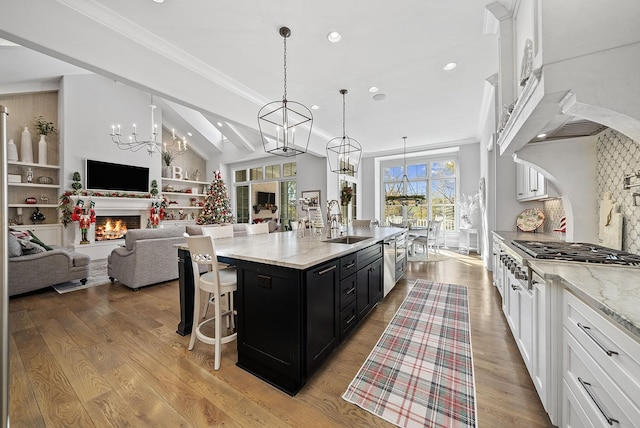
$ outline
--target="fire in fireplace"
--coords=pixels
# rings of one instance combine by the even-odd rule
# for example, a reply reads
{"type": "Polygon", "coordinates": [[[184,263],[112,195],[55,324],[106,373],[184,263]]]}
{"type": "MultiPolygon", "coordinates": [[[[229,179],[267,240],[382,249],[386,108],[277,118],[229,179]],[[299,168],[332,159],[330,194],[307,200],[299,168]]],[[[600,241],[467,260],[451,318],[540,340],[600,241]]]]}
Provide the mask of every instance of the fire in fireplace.
{"type": "Polygon", "coordinates": [[[95,231],[95,241],[100,241],[122,239],[129,228],[130,229],[140,228],[140,216],[99,216],[96,218],[95,231]]]}

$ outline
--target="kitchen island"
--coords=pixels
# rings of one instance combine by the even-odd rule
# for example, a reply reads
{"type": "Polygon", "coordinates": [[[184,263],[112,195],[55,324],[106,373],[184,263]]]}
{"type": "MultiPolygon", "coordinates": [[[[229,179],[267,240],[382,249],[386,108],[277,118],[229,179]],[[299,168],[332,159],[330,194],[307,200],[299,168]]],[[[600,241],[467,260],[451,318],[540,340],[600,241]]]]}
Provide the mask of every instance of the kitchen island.
{"type": "MultiPolygon", "coordinates": [[[[383,240],[404,232],[402,228],[382,228],[351,228],[344,234],[361,239],[352,243],[329,243],[326,237],[297,237],[295,232],[284,232],[216,240],[216,249],[219,259],[235,264],[238,272],[238,290],[236,294],[238,349],[238,366],[250,372],[289,394],[295,395],[328,356],[383,297],[383,240]]],[[[181,322],[178,328],[179,334],[188,334],[191,328],[193,305],[193,290],[190,255],[186,246],[179,246],[181,322]]]]}

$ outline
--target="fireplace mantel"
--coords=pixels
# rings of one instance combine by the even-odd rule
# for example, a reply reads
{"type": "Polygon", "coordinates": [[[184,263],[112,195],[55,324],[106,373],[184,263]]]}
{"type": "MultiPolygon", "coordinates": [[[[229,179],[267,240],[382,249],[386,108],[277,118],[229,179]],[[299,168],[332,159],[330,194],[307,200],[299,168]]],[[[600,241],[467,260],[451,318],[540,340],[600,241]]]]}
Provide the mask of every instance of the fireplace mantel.
{"type": "MultiPolygon", "coordinates": [[[[140,223],[142,228],[146,224],[149,217],[149,212],[151,208],[152,198],[148,197],[133,198],[123,197],[105,197],[74,195],[70,197],[75,205],[79,199],[83,199],[85,207],[89,207],[90,202],[94,202],[94,209],[97,216],[132,215],[140,215],[140,223]]],[[[89,255],[92,259],[105,259],[116,246],[123,245],[124,240],[101,241],[95,242],[95,225],[92,224],[88,234],[90,238],[90,244],[81,244],[80,231],[76,224],[76,235],[73,246],[76,251],[89,255]]]]}
{"type": "Polygon", "coordinates": [[[87,207],[90,201],[96,202],[94,208],[97,213],[99,210],[136,211],[147,210],[151,208],[152,199],[150,198],[106,197],[88,196],[79,196],[75,195],[70,197],[73,200],[74,204],[77,203],[78,199],[82,199],[87,207]]]}

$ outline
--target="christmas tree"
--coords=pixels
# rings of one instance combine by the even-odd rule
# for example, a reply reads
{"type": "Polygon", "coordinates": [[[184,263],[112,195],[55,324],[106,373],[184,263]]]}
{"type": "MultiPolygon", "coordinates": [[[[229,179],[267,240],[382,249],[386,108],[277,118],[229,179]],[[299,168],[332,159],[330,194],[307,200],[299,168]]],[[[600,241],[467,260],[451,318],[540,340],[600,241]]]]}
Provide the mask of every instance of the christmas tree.
{"type": "Polygon", "coordinates": [[[208,190],[206,200],[202,209],[196,221],[197,224],[207,224],[230,223],[234,222],[228,194],[224,181],[222,179],[219,171],[214,171],[214,178],[208,190]]]}

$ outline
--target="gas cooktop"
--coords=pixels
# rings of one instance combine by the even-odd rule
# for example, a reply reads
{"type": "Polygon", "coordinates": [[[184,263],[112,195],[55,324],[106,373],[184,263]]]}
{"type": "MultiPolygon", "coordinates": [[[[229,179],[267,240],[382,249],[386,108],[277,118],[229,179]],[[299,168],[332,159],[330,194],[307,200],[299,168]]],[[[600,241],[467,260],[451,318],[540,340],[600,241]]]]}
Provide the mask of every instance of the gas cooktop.
{"type": "Polygon", "coordinates": [[[625,252],[589,243],[572,243],[557,241],[542,242],[521,240],[513,240],[513,244],[531,256],[538,259],[544,259],[570,261],[631,266],[640,266],[640,255],[625,252]]]}

